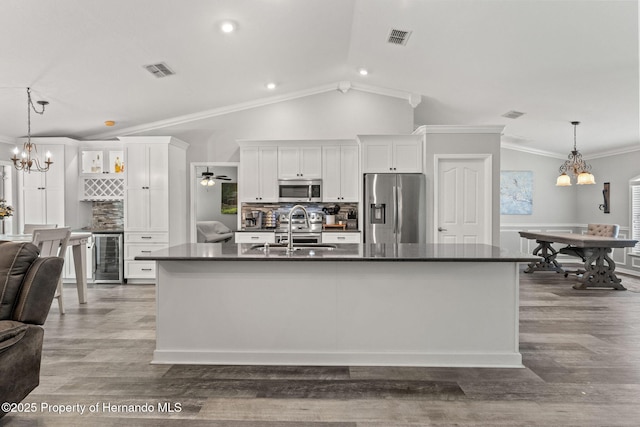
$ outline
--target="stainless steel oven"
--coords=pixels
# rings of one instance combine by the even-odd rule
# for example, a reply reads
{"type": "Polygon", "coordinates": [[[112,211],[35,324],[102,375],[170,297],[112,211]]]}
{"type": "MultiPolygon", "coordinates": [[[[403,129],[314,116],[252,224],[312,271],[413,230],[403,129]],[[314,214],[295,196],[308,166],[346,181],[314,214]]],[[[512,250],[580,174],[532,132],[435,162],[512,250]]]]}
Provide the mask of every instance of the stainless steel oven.
{"type": "Polygon", "coordinates": [[[279,202],[322,202],[322,180],[278,180],[279,202]]]}

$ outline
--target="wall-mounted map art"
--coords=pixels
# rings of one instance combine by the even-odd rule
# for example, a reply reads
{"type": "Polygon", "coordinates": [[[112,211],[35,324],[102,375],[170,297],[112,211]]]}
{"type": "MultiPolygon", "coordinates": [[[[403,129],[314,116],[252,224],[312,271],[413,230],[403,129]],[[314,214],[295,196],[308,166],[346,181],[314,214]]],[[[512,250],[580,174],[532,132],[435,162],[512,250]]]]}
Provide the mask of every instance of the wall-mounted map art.
{"type": "Polygon", "coordinates": [[[533,171],[501,171],[500,182],[500,215],[531,215],[533,202],[533,171]]]}

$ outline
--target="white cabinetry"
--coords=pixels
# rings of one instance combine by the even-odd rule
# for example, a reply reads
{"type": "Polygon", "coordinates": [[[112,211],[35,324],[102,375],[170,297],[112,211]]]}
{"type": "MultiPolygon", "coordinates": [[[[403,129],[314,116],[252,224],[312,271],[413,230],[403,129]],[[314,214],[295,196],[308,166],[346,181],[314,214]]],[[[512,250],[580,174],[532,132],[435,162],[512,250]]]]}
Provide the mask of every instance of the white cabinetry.
{"type": "Polygon", "coordinates": [[[275,243],[275,233],[271,232],[235,232],[235,243],[275,243]]]}
{"type": "Polygon", "coordinates": [[[278,199],[277,178],[278,168],[278,149],[274,146],[266,146],[264,147],[254,146],[241,147],[240,156],[240,176],[239,187],[240,198],[242,202],[276,202],[278,199]]]}
{"type": "Polygon", "coordinates": [[[355,243],[361,243],[360,238],[360,233],[356,232],[322,232],[322,243],[336,244],[355,243]]]}
{"type": "Polygon", "coordinates": [[[187,242],[186,187],[186,151],[188,144],[171,137],[125,137],[119,139],[125,142],[125,156],[127,160],[125,200],[124,207],[125,249],[124,275],[126,279],[136,279],[155,280],[155,261],[135,261],[134,257],[147,251],[163,249],[171,245],[181,244],[187,242]]]}
{"type": "Polygon", "coordinates": [[[19,208],[21,224],[56,224],[60,226],[65,226],[65,145],[52,145],[38,144],[39,153],[42,157],[46,151],[51,151],[53,163],[48,172],[39,172],[35,171],[18,173],[20,196],[19,208]]]}
{"type": "Polygon", "coordinates": [[[354,145],[346,145],[342,146],[323,146],[323,172],[322,176],[323,182],[323,202],[359,202],[359,186],[358,147],[354,145]]]}
{"type": "Polygon", "coordinates": [[[317,146],[305,147],[283,146],[278,148],[278,179],[318,179],[322,177],[322,152],[321,147],[317,146]]]}
{"type": "Polygon", "coordinates": [[[362,155],[363,173],[422,173],[422,143],[423,139],[421,135],[399,135],[397,136],[359,136],[362,146],[362,155]]]}

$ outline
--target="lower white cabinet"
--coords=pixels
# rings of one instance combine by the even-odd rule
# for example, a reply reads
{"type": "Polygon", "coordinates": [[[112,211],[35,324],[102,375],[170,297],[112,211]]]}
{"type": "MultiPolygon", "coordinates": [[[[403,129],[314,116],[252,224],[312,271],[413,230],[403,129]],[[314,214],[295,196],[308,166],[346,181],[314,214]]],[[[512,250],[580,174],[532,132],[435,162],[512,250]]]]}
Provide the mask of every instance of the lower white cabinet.
{"type": "Polygon", "coordinates": [[[271,232],[235,232],[235,243],[275,243],[275,233],[271,232]]]}
{"type": "Polygon", "coordinates": [[[154,251],[164,249],[169,246],[169,237],[168,233],[143,232],[139,233],[129,233],[125,232],[125,243],[124,248],[125,252],[124,269],[124,276],[128,279],[151,279],[155,280],[156,272],[156,265],[155,261],[140,261],[133,259],[139,255],[146,255],[154,251]]]}
{"type": "Polygon", "coordinates": [[[150,279],[155,280],[156,274],[156,265],[155,261],[124,261],[124,275],[129,279],[150,279]]]}
{"type": "Polygon", "coordinates": [[[357,232],[322,232],[322,243],[338,244],[343,243],[361,243],[361,233],[357,232]]]}
{"type": "MultiPolygon", "coordinates": [[[[76,274],[75,273],[75,261],[73,255],[73,248],[69,246],[66,251],[62,275],[63,282],[71,282],[75,283],[76,274]]],[[[90,239],[86,246],[86,278],[89,280],[93,279],[93,248],[92,239],[90,239]]]]}

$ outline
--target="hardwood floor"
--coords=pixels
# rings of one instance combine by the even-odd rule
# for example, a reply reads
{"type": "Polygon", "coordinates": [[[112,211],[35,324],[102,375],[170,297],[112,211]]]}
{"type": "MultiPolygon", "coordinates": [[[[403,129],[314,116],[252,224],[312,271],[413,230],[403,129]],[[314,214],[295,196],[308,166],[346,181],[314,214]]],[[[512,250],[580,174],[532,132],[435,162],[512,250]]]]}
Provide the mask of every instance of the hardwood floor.
{"type": "Polygon", "coordinates": [[[148,285],[90,285],[87,304],[79,306],[72,286],[65,293],[66,315],[60,316],[55,303],[45,326],[45,339],[40,386],[23,401],[36,404],[36,413],[9,414],[0,420],[2,426],[197,426],[268,427],[317,426],[639,426],[640,420],[640,278],[621,276],[629,291],[572,289],[575,278],[565,279],[561,274],[541,272],[521,275],[520,339],[525,369],[344,367],[216,366],[149,365],[154,347],[155,287],[148,285]],[[54,405],[86,405],[84,414],[78,414],[79,406],[68,406],[69,413],[56,414],[54,405]]]}

